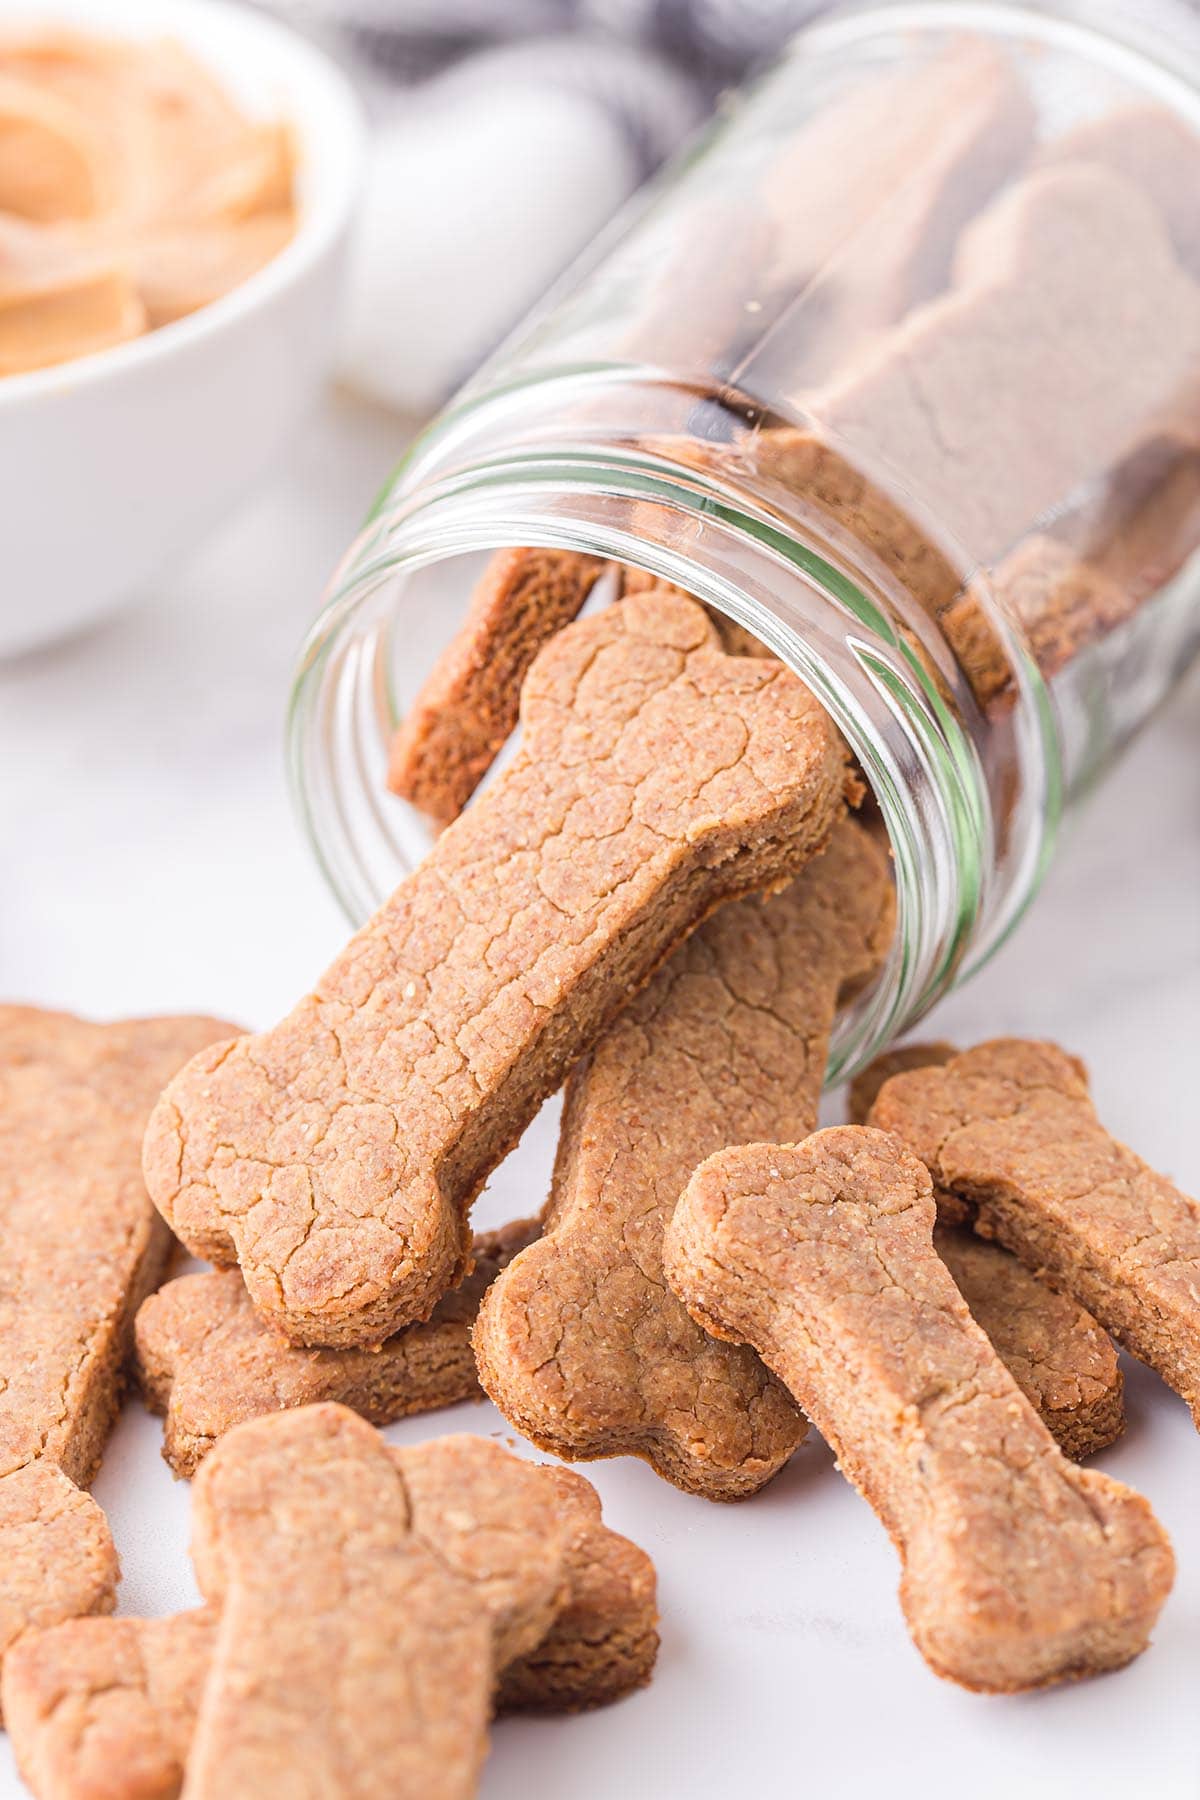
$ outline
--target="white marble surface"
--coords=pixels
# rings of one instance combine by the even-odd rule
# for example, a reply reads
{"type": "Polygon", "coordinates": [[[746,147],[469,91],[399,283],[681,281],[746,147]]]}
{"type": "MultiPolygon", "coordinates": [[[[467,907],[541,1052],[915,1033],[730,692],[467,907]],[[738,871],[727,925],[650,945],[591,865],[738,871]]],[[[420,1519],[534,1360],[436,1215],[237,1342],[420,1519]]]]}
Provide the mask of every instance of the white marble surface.
{"type": "MultiPolygon", "coordinates": [[[[291,661],[326,574],[403,440],[395,421],[335,402],[311,425],[273,486],[129,613],[70,645],[0,670],[0,991],[100,1016],[192,1007],[263,1025],[282,1010],[337,947],[343,927],[292,821],[281,768],[281,721],[291,661]]],[[[739,1508],[716,1508],[674,1492],[632,1460],[594,1467],[611,1522],[649,1547],[660,1566],[664,1648],[654,1685],[616,1710],[571,1720],[500,1722],[482,1790],[489,1800],[647,1796],[816,1793],[997,1799],[1015,1794],[1192,1800],[1200,1793],[1200,1507],[1200,1444],[1183,1407],[1151,1375],[1130,1368],[1128,1434],[1101,1462],[1148,1493],[1174,1536],[1181,1568],[1152,1650],[1133,1668],[1102,1681],[1033,1698],[982,1701],[935,1681],[910,1647],[896,1604],[897,1563],[880,1527],[812,1441],[768,1492],[739,1508]]],[[[963,1042],[1002,1031],[1053,1035],[1089,1060],[1102,1116],[1153,1162],[1200,1191],[1200,668],[1074,823],[1037,908],[996,962],[930,1022],[963,1042]]],[[[166,1613],[194,1595],[186,1556],[188,1495],[157,1458],[159,1427],[128,1406],[97,1484],[123,1556],[122,1609],[166,1613]]],[[[533,1210],[542,1200],[553,1138],[548,1117],[494,1181],[480,1208],[489,1220],[533,1210]]],[[[455,1429],[508,1435],[489,1406],[470,1407],[394,1429],[399,1440],[455,1429]]],[[[0,1800],[22,1792],[0,1738],[0,1800]]]]}

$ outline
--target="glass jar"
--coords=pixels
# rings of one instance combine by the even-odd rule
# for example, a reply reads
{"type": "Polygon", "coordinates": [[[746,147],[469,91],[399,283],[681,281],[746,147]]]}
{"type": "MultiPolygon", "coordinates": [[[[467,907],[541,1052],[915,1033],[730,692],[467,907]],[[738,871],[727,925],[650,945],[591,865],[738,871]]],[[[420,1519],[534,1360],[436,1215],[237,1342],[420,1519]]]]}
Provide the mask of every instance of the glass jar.
{"type": "Polygon", "coordinates": [[[843,1011],[830,1072],[857,1067],[995,950],[1038,888],[1062,812],[1153,710],[1200,643],[1200,89],[1181,58],[1042,10],[936,0],[857,11],[808,29],[760,85],[737,99],[420,438],[376,504],[304,649],[290,715],[290,761],[301,810],[327,878],[358,925],[429,846],[429,827],[386,787],[388,742],[434,660],[460,624],[477,566],[497,546],[538,545],[600,554],[682,587],[790,665],[836,718],[869,784],[892,844],[900,923],[881,978],[843,1011]]]}

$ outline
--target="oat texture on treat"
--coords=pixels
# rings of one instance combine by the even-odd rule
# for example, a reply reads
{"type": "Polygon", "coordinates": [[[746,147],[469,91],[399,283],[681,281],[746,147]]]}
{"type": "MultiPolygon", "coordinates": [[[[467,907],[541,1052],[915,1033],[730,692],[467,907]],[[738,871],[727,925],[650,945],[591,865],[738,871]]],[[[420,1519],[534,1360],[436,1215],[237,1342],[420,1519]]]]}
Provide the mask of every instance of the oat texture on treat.
{"type": "Polygon", "coordinates": [[[973,1319],[934,1245],[935,1208],[928,1171],[895,1137],[871,1128],[845,1126],[817,1133],[799,1146],[752,1146],[711,1157],[693,1176],[669,1227],[665,1261],[669,1280],[699,1322],[723,1338],[754,1345],[835,1449],[841,1469],[871,1503],[896,1543],[903,1561],[902,1604],[915,1643],[934,1671],[972,1689],[1003,1693],[1115,1669],[1143,1651],[1174,1575],[1170,1544],[1146,1502],[1113,1480],[1068,1462],[973,1319]]]}
{"type": "Polygon", "coordinates": [[[1088,1309],[1100,1323],[1180,1394],[1200,1425],[1200,1205],[1109,1134],[1096,1115],[1081,1064],[1053,1044],[1004,1038],[977,1046],[942,1067],[896,1076],[883,1087],[873,1109],[873,1122],[899,1136],[926,1164],[936,1188],[969,1209],[977,1232],[1000,1243],[1088,1309]]]}
{"type": "Polygon", "coordinates": [[[473,1268],[462,1284],[444,1295],[427,1321],[397,1332],[377,1349],[316,1350],[290,1344],[257,1314],[236,1269],[186,1275],[169,1282],[143,1303],[136,1320],[136,1370],[148,1405],[164,1417],[163,1456],[178,1475],[189,1478],[216,1441],[235,1425],[272,1412],[323,1401],[345,1404],[376,1426],[481,1396],[469,1332],[486,1288],[540,1229],[536,1221],[516,1221],[496,1231],[477,1234],[473,1244],[473,1268]]]}
{"type": "Polygon", "coordinates": [[[452,828],[279,1027],[202,1053],[170,1085],[151,1119],[144,1148],[147,1184],[170,1224],[192,1250],[223,1266],[238,1261],[254,1304],[294,1342],[371,1345],[427,1315],[470,1262],[467,1210],[483,1182],[579,1056],[682,938],[722,900],[783,883],[826,843],[853,783],[836,729],[802,685],[775,661],[725,656],[695,603],[650,592],[566,627],[535,661],[522,693],[523,747],[513,764],[452,828]]]}
{"type": "Polygon", "coordinates": [[[577,615],[605,566],[601,558],[567,551],[524,546],[495,553],[473,594],[465,621],[429,675],[391,744],[387,785],[442,826],[457,818],[517,724],[521,684],[540,647],[577,615]]]}
{"type": "MultiPolygon", "coordinates": [[[[387,1452],[399,1475],[411,1531],[438,1561],[480,1595],[492,1619],[496,1665],[507,1657],[496,1698],[499,1706],[572,1710],[616,1699],[647,1680],[657,1647],[654,1569],[642,1551],[601,1524],[599,1501],[589,1483],[567,1471],[521,1463],[493,1444],[478,1438],[450,1438],[387,1452]],[[527,1538],[540,1530],[549,1567],[522,1598],[517,1589],[529,1573],[527,1538]],[[562,1578],[545,1636],[529,1644],[555,1571],[562,1578]]],[[[7,1670],[13,1743],[22,1771],[40,1800],[173,1800],[180,1791],[219,1630],[220,1608],[212,1605],[166,1619],[79,1620],[29,1639],[7,1670]]],[[[352,1456],[345,1468],[327,1468],[331,1505],[356,1464],[352,1456]]],[[[274,1420],[256,1426],[259,1446],[276,1435],[274,1420]]]]}
{"type": "Polygon", "coordinates": [[[136,1307],[164,1275],[171,1236],[148,1199],[140,1167],[140,1143],[146,1119],[162,1085],[195,1051],[233,1028],[205,1018],[162,1018],[101,1025],[27,1006],[0,1006],[0,1114],[4,1123],[0,1156],[0,1220],[6,1245],[0,1295],[0,1658],[27,1626],[113,1606],[117,1561],[101,1508],[76,1489],[91,1482],[118,1407],[136,1307]]]}
{"type": "Polygon", "coordinates": [[[849,819],[837,826],[828,848],[783,892],[766,903],[756,897],[722,908],[684,944],[581,1062],[570,1079],[544,1234],[512,1263],[485,1298],[474,1336],[483,1385],[502,1412],[533,1442],[569,1459],[636,1452],[677,1485],[713,1499],[733,1499],[755,1492],[779,1470],[802,1437],[806,1426],[789,1395],[749,1349],[716,1343],[696,1326],[666,1286],[661,1263],[663,1230],[689,1174],[708,1154],[729,1144],[803,1135],[814,1129],[839,991],[877,970],[889,943],[895,914],[886,854],[862,827],[849,819]]]}

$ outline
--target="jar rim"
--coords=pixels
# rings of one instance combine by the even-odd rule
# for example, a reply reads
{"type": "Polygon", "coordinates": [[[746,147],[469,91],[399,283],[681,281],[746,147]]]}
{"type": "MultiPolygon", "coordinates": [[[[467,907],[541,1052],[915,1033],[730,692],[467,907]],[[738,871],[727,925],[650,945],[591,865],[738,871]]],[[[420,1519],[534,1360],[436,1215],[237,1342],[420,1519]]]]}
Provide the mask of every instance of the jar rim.
{"type": "Polygon", "coordinates": [[[989,885],[994,827],[990,794],[975,746],[888,618],[860,568],[852,571],[830,545],[801,540],[765,510],[709,473],[672,464],[660,454],[589,445],[587,452],[510,452],[438,475],[406,468],[411,487],[390,507],[377,507],[342,568],[302,653],[288,716],[288,763],[296,806],[325,877],[356,927],[384,898],[415,854],[396,839],[407,804],[385,792],[379,746],[400,719],[388,672],[396,584],[415,571],[469,552],[532,544],[583,551],[634,564],[676,584],[755,634],[809,686],[842,729],[878,802],[892,846],[899,916],[890,966],[840,1019],[831,1054],[831,1071],[848,1072],[913,1023],[956,980],[978,967],[1006,937],[1033,896],[1049,859],[1060,797],[1054,717],[1037,672],[1015,646],[1033,733],[1025,747],[1024,822],[1034,835],[1006,892],[989,885]],[[346,810],[366,806],[362,829],[387,835],[396,861],[392,877],[374,875],[347,834],[346,810]],[[667,522],[699,528],[708,554],[703,564],[650,528],[667,522]],[[717,543],[755,583],[742,587],[714,566],[717,543]],[[761,595],[787,582],[790,604],[776,611],[761,595]],[[619,513],[638,506],[638,533],[619,513]],[[345,791],[372,781],[378,786],[369,796],[345,791]]]}

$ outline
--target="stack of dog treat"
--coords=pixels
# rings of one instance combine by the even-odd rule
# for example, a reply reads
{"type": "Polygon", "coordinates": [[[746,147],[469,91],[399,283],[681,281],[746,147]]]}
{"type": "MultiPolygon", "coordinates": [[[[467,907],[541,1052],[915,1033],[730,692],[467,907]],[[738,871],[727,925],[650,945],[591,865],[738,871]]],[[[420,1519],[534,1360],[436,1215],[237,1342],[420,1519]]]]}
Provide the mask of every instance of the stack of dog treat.
{"type": "Polygon", "coordinates": [[[636,1453],[683,1490],[728,1502],[761,1490],[816,1423],[898,1544],[911,1635],[933,1670],[978,1691],[1021,1690],[1117,1667],[1143,1651],[1173,1576],[1171,1547],[1145,1500],[1077,1461],[1114,1440],[1124,1425],[1115,1335],[1200,1411],[1200,1208],[1103,1130],[1076,1060],[1046,1043],[908,1047],[853,1084],[849,1125],[817,1131],[817,1108],[836,1009],[880,969],[895,926],[888,858],[836,729],[797,678],[765,654],[734,654],[698,603],[628,574],[616,603],[569,624],[602,565],[553,552],[499,556],[395,746],[391,780],[445,826],[427,857],[279,1026],[250,1036],[204,1018],[98,1026],[17,1006],[0,1011],[0,1076],[9,1149],[0,1196],[8,1238],[0,1425],[0,1642],[4,1715],[24,1777],[43,1800],[293,1794],[463,1796],[474,1791],[495,1707],[578,1708],[612,1701],[648,1680],[657,1648],[654,1569],[642,1551],[606,1528],[584,1478],[462,1436],[391,1449],[374,1428],[484,1391],[532,1443],[569,1460],[636,1453]],[[195,1481],[193,1551],[203,1607],[168,1619],[109,1618],[118,1570],[103,1514],[87,1495],[129,1361],[165,1426],[166,1460],[195,1481]],[[542,1218],[472,1239],[470,1203],[546,1098],[567,1081],[551,1194],[542,1218]],[[173,1236],[217,1270],[163,1281],[173,1236]],[[463,809],[516,720],[523,734],[514,761],[463,809]]]}

